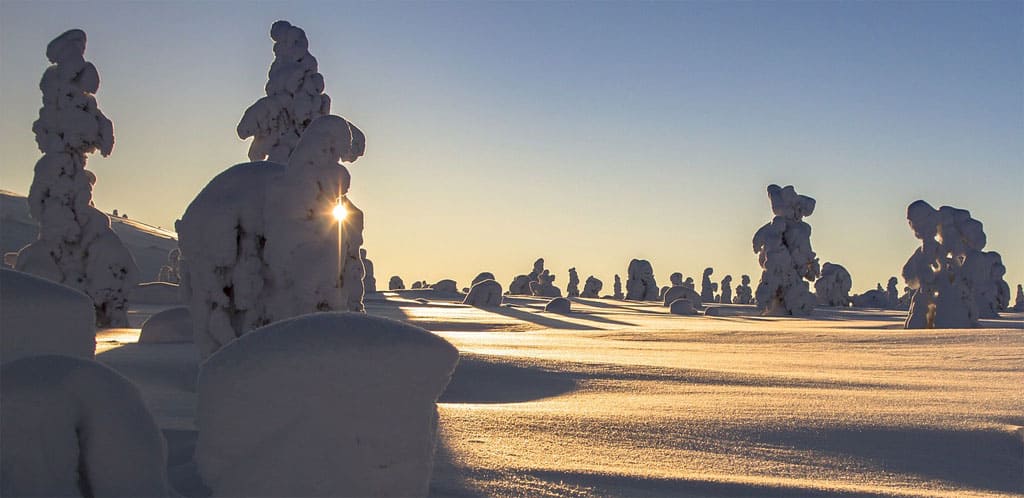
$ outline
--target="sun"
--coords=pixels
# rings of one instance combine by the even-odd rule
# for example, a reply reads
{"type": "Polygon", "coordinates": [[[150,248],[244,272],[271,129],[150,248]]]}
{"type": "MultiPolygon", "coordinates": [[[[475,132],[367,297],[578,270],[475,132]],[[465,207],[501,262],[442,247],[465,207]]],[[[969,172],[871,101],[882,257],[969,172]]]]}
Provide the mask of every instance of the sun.
{"type": "Polygon", "coordinates": [[[340,222],[344,221],[348,214],[347,208],[343,204],[339,203],[332,209],[332,214],[336,220],[340,222]]]}

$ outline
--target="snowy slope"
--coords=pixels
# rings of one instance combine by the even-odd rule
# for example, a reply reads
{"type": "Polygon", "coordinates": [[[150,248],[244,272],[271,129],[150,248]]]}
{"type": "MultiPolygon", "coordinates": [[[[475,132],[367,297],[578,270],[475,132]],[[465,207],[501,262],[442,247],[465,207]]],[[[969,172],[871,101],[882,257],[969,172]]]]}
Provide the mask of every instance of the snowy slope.
{"type": "MultiPolygon", "coordinates": [[[[174,232],[146,224],[138,221],[110,216],[113,228],[135,259],[140,271],[140,279],[144,282],[156,280],[160,267],[166,264],[168,252],[177,246],[177,237],[174,232]]],[[[31,218],[26,197],[10,191],[0,189],[0,250],[4,253],[17,251],[34,240],[38,233],[37,223],[31,218]]]]}

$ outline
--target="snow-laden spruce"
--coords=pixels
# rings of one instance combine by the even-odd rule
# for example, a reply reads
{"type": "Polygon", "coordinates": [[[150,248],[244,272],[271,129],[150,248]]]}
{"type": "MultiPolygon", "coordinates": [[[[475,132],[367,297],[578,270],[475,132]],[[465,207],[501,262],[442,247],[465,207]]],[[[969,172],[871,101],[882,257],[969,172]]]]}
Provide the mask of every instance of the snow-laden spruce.
{"type": "Polygon", "coordinates": [[[191,310],[196,334],[195,343],[204,357],[248,331],[271,322],[311,312],[336,310],[363,311],[363,268],[359,251],[362,242],[363,214],[347,196],[350,185],[350,173],[339,161],[352,162],[362,155],[365,144],[347,121],[334,115],[319,118],[311,124],[296,147],[287,166],[270,162],[255,162],[236,165],[218,175],[199,193],[176,224],[182,256],[183,293],[191,310]],[[332,213],[339,204],[347,214],[340,223],[332,213]]]}
{"type": "Polygon", "coordinates": [[[782,315],[807,315],[812,311],[816,300],[815,296],[810,292],[808,282],[812,282],[819,276],[820,270],[818,261],[810,243],[811,227],[801,219],[812,214],[815,207],[815,200],[808,196],[797,194],[792,186],[781,187],[773,184],[768,186],[767,191],[774,218],[758,230],[753,237],[753,250],[758,256],[759,263],[763,271],[755,293],[757,307],[765,314],[782,315]]]}
{"type": "Polygon", "coordinates": [[[720,294],[716,300],[716,302],[727,304],[732,302],[732,275],[726,275],[722,280],[720,286],[721,289],[720,294]]]}
{"type": "Polygon", "coordinates": [[[375,293],[377,292],[376,287],[376,280],[374,274],[374,269],[373,262],[367,258],[367,250],[360,248],[360,257],[364,270],[363,284],[364,290],[364,294],[375,293]]]}
{"type": "Polygon", "coordinates": [[[701,301],[709,303],[715,301],[715,295],[718,289],[718,285],[716,283],[712,282],[710,278],[714,271],[713,267],[706,267],[702,274],[701,293],[701,301]]]}
{"type": "Polygon", "coordinates": [[[895,277],[891,277],[887,282],[886,292],[887,306],[890,309],[894,309],[898,308],[900,296],[897,286],[899,280],[895,277]]]}
{"type": "Polygon", "coordinates": [[[111,153],[114,143],[112,123],[99,109],[94,95],[101,83],[96,68],[84,58],[87,34],[75,28],[64,33],[49,43],[46,50],[47,59],[53,64],[45,70],[40,83],[43,105],[32,127],[39,149],[44,155],[36,164],[28,199],[31,216],[39,223],[38,239],[22,249],[17,258],[15,268],[84,291],[94,302],[96,324],[101,327],[127,327],[127,294],[138,280],[138,270],[132,256],[111,228],[109,217],[94,207],[91,193],[97,177],[86,169],[86,155],[98,151],[105,157],[111,153]]]}
{"type": "Polygon", "coordinates": [[[842,265],[826,262],[821,268],[821,272],[820,276],[814,284],[815,292],[818,304],[825,306],[836,307],[848,307],[851,301],[850,293],[852,286],[852,278],[847,270],[842,265]]]}
{"type": "Polygon", "coordinates": [[[92,300],[82,292],[29,274],[7,269],[0,269],[0,362],[7,362],[23,357],[46,354],[55,354],[92,359],[95,351],[95,312],[92,300]]]}
{"type": "Polygon", "coordinates": [[[405,290],[405,285],[403,281],[400,276],[392,276],[389,280],[389,290],[405,290]]]}
{"type": "Polygon", "coordinates": [[[580,281],[578,274],[575,267],[568,269],[569,278],[566,292],[568,297],[580,297],[579,285],[580,281]]]}
{"type": "Polygon", "coordinates": [[[698,309],[703,308],[703,301],[701,296],[693,289],[684,285],[670,287],[662,297],[663,306],[670,307],[676,300],[684,299],[688,301],[691,307],[698,309]]]}
{"type": "Polygon", "coordinates": [[[623,300],[625,297],[622,291],[622,286],[621,277],[617,274],[615,274],[613,284],[613,298],[619,300],[623,300]]]}
{"type": "Polygon", "coordinates": [[[626,293],[625,299],[639,301],[655,301],[659,299],[660,291],[655,280],[653,270],[650,262],[645,260],[634,259],[629,262],[627,272],[626,293]]]}
{"type": "Polygon", "coordinates": [[[129,381],[113,370],[95,361],[60,355],[44,355],[23,358],[3,365],[0,371],[0,496],[164,497],[173,495],[167,480],[165,442],[138,389],[129,381]]]}
{"type": "Polygon", "coordinates": [[[268,81],[265,86],[266,96],[259,99],[246,110],[237,126],[237,135],[242,139],[253,138],[248,154],[250,161],[266,160],[285,165],[307,127],[318,118],[330,114],[331,98],[324,93],[325,85],[324,78],[318,71],[317,60],[310,54],[308,40],[304,31],[285,21],[277,21],[271,27],[270,36],[274,43],[273,50],[275,57],[268,74],[268,81]]]}
{"type": "Polygon", "coordinates": [[[733,301],[736,304],[752,304],[753,300],[752,289],[750,285],[751,280],[749,276],[744,274],[745,275],[741,275],[741,284],[736,287],[736,295],[733,301]]]}
{"type": "Polygon", "coordinates": [[[532,287],[534,283],[538,281],[540,275],[545,271],[543,258],[538,258],[533,265],[533,270],[527,275],[516,275],[509,287],[509,295],[533,295],[532,287]]]}
{"type": "Polygon", "coordinates": [[[982,223],[971,216],[969,211],[949,206],[942,206],[937,210],[921,199],[908,205],[907,216],[910,227],[921,243],[903,267],[902,275],[908,286],[914,289],[905,328],[962,328],[977,327],[979,317],[994,317],[1009,304],[1009,287],[1003,279],[1005,271],[998,253],[982,251],[987,242],[982,223]]]}
{"type": "Polygon", "coordinates": [[[462,303],[472,306],[479,307],[496,307],[502,304],[503,297],[501,284],[492,279],[486,279],[473,284],[462,303]]]}
{"type": "Polygon", "coordinates": [[[167,264],[161,267],[157,276],[157,281],[179,284],[180,282],[180,248],[175,248],[168,252],[167,260],[167,264]]]}
{"type": "Polygon", "coordinates": [[[554,286],[555,275],[550,274],[549,270],[545,269],[537,276],[536,281],[530,283],[530,287],[532,295],[540,297],[561,297],[561,291],[558,287],[554,286]]]}
{"type": "Polygon", "coordinates": [[[482,272],[472,279],[471,283],[471,287],[477,284],[486,280],[497,280],[493,273],[489,272],[482,272]]]}
{"type": "Polygon", "coordinates": [[[438,419],[435,402],[450,380],[459,352],[445,340],[413,325],[358,313],[316,313],[278,322],[255,331],[222,348],[202,365],[199,373],[197,424],[200,433],[195,453],[199,474],[215,496],[426,496],[432,470],[438,419]]]}
{"type": "Polygon", "coordinates": [[[586,298],[598,298],[603,287],[603,282],[595,277],[591,275],[586,280],[584,284],[584,288],[580,296],[586,298]]]}

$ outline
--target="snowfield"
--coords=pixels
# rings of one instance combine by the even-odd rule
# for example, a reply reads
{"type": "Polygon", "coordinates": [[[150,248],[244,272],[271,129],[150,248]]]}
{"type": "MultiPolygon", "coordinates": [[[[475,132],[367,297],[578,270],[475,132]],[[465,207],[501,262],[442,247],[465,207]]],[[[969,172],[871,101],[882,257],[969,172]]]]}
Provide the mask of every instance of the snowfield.
{"type": "MultiPolygon", "coordinates": [[[[404,320],[436,332],[460,349],[461,358],[453,379],[439,403],[440,436],[430,496],[832,496],[895,495],[918,496],[1021,496],[1024,482],[1024,313],[1005,313],[1002,319],[981,321],[986,328],[966,330],[902,330],[904,312],[818,309],[807,319],[759,317],[749,305],[720,306],[721,317],[674,316],[658,303],[645,304],[599,299],[575,299],[569,314],[544,313],[545,298],[505,297],[510,306],[482,309],[436,299],[430,291],[388,291],[366,299],[368,313],[404,320]]],[[[113,329],[98,335],[98,358],[137,383],[169,442],[169,476],[179,491],[188,496],[206,495],[191,459],[195,441],[196,353],[192,344],[134,344],[137,329],[113,329]]],[[[136,321],[155,307],[132,315],[136,321]]]]}

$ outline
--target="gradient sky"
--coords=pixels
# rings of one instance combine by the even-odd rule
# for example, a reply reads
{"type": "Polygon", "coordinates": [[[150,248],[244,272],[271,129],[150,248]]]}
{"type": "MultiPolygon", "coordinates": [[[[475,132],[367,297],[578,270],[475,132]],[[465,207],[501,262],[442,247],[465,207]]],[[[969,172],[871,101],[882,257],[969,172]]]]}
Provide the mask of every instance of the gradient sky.
{"type": "Polygon", "coordinates": [[[619,3],[321,2],[3,2],[0,10],[0,188],[27,193],[38,152],[30,129],[40,106],[39,79],[46,66],[45,44],[68,28],[83,28],[89,35],[86,56],[100,71],[99,107],[114,121],[116,146],[109,159],[92,155],[87,166],[99,176],[94,195],[97,206],[168,228],[213,175],[246,159],[247,143],[236,138],[235,127],[244,110],[262,95],[273,53],[268,27],[281,18],[305,29],[336,113],[353,121],[367,136],[367,154],[352,166],[352,198],[366,213],[365,245],[376,266],[379,287],[396,273],[406,280],[454,278],[463,286],[479,271],[493,271],[504,285],[542,256],[564,290],[567,267],[602,279],[609,293],[614,272],[624,275],[631,257],[650,259],[660,284],[675,270],[699,280],[704,266],[716,267],[716,281],[727,273],[759,275],[750,237],[771,215],[764,187],[770,183],[787,184],[817,199],[811,242],[821,261],[843,264],[852,274],[857,293],[895,276],[918,244],[904,220],[906,205],[917,199],[969,209],[985,225],[990,249],[1001,252],[1012,287],[1024,279],[1024,2],[619,3]]]}

